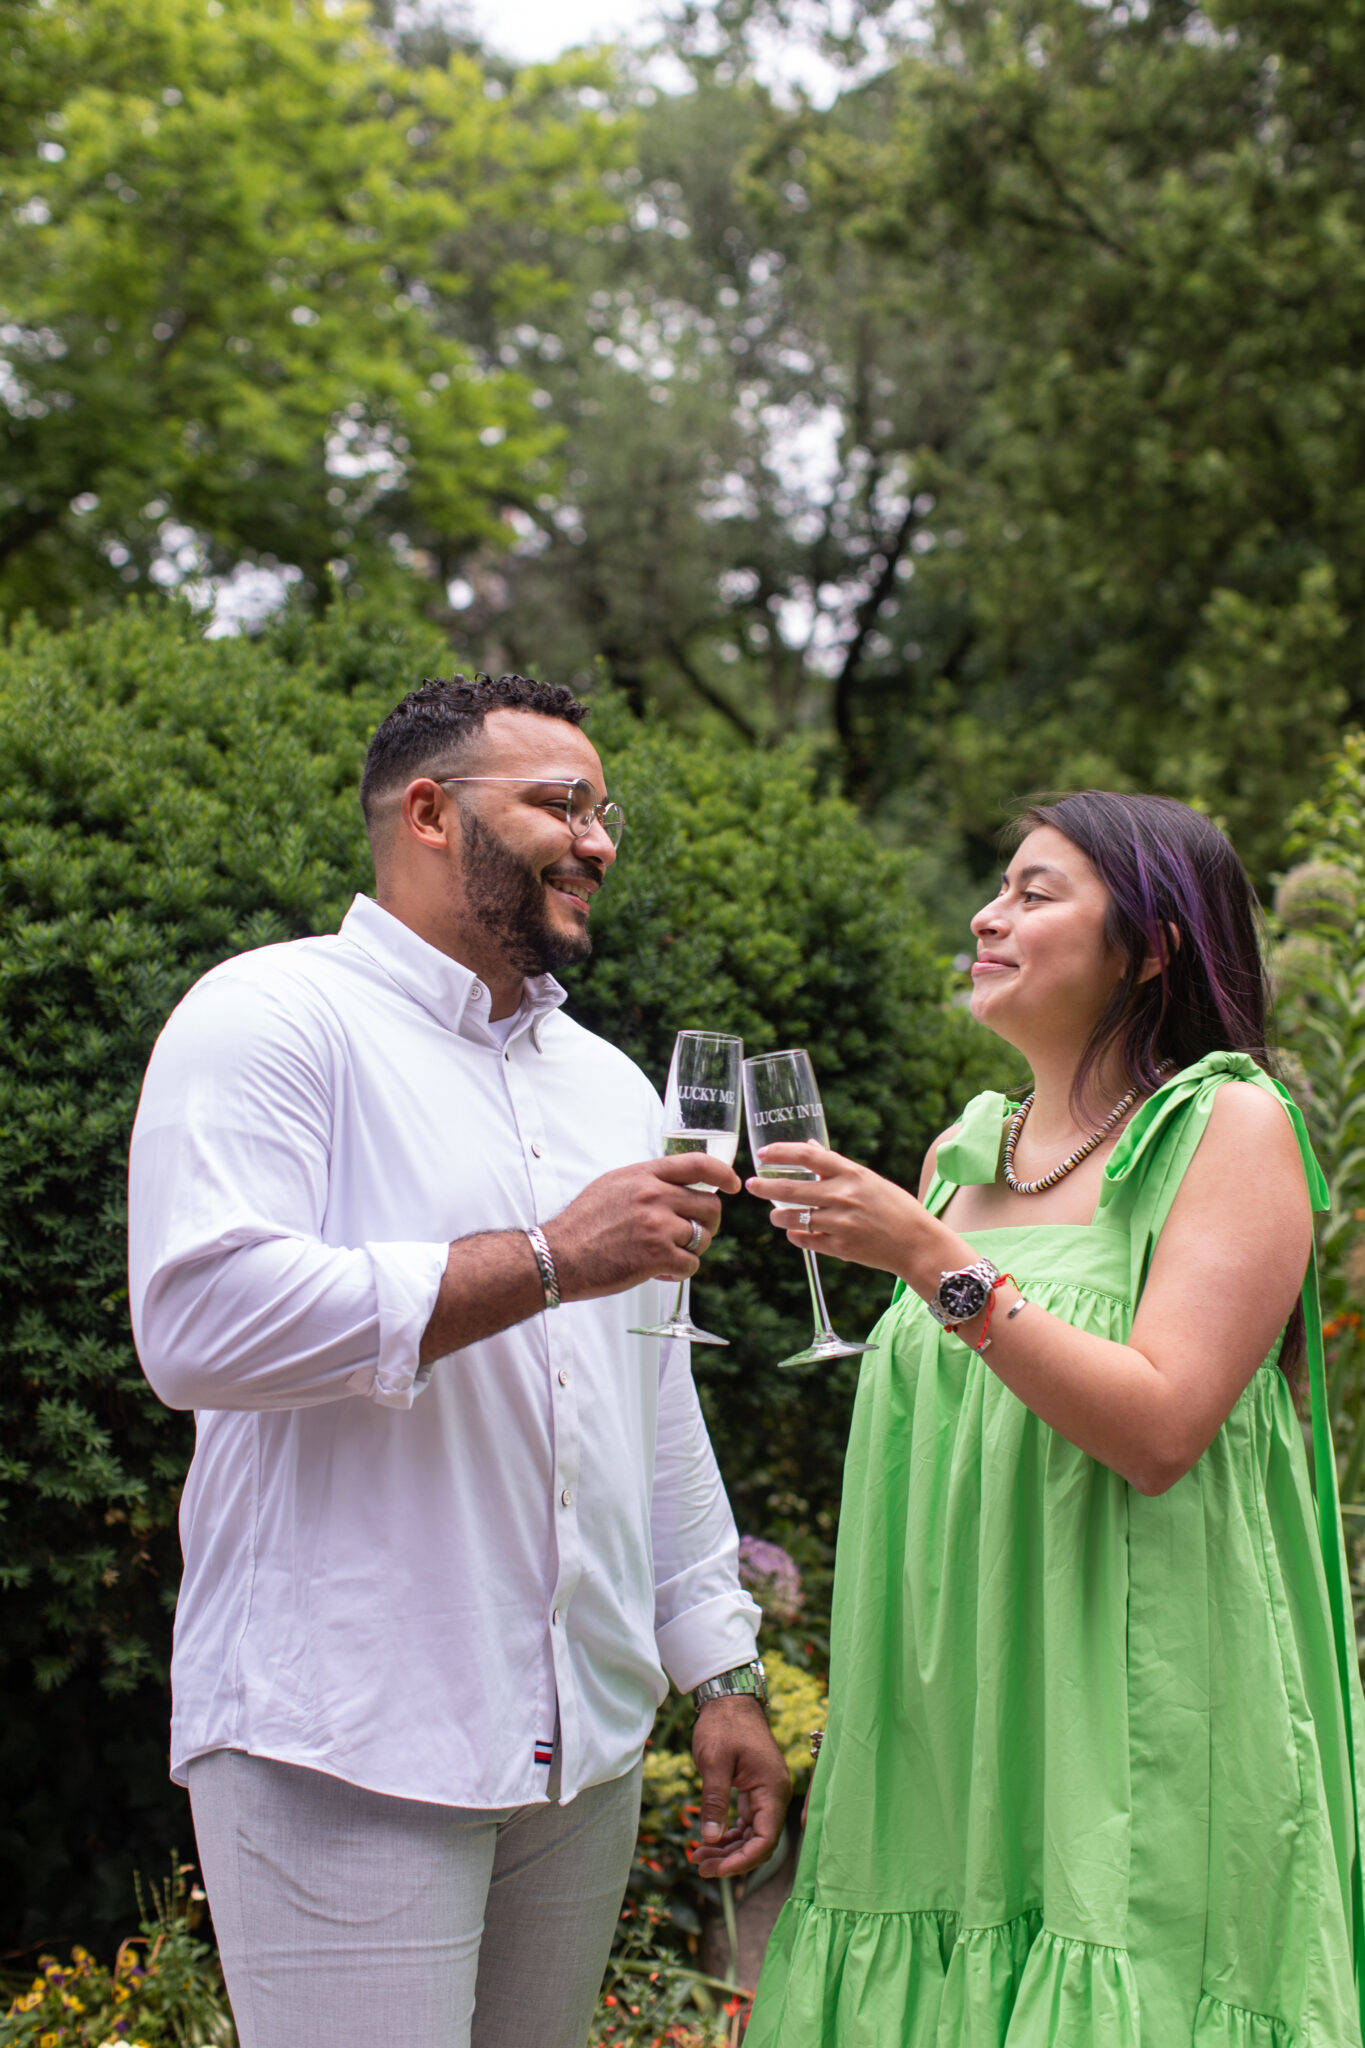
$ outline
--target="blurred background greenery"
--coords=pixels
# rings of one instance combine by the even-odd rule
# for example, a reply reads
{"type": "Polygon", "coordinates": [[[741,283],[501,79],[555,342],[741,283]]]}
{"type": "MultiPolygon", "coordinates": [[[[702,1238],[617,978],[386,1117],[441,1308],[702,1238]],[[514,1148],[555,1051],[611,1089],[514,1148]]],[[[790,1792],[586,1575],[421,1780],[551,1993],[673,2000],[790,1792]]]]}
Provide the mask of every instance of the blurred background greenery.
{"type": "MultiPolygon", "coordinates": [[[[187,1425],[145,1395],[128,1338],[121,1261],[123,1151],[142,1064],[161,1020],[191,979],[227,951],[333,925],[367,876],[353,778],[376,718],[424,673],[509,667],[587,688],[632,834],[574,1005],[662,1079],[673,1031],[697,1023],[813,1048],[837,1142],[906,1180],[960,1098],[1013,1072],[963,1017],[950,962],[995,869],[995,835],[1013,797],[1040,787],[1160,788],[1225,821],[1267,900],[1288,867],[1272,937],[1294,1070],[1339,1200],[1323,1244],[1336,1408],[1348,1492],[1364,1490],[1365,853],[1362,849],[1365,592],[1365,13],[1338,0],[675,0],[639,43],[526,66],[489,49],[459,7],[334,0],[0,0],[0,1291],[0,1949],[126,1925],[132,1868],[157,1869],[189,1823],[164,1784],[165,1673],[187,1425]],[[761,56],[776,46],[819,55],[821,93],[775,88],[761,56]]],[[[742,1528],[788,1546],[813,1590],[792,1663],[813,1670],[852,1374],[773,1375],[804,1314],[800,1268],[739,1203],[698,1284],[703,1316],[734,1339],[699,1375],[742,1528]]],[[[877,1284],[833,1274],[836,1319],[871,1321],[877,1284]]]]}

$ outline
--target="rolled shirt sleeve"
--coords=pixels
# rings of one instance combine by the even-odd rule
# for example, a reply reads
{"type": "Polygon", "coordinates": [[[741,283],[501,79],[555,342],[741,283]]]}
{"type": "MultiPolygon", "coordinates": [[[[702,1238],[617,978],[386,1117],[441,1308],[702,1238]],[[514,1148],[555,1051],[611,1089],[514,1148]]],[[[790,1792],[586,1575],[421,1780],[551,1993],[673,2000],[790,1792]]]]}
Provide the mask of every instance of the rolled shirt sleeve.
{"type": "Polygon", "coordinates": [[[148,1067],[130,1149],[130,1308],[139,1355],[151,1386],[171,1408],[289,1410],[362,1395],[386,1406],[408,1407],[429,1377],[417,1358],[448,1258],[447,1242],[333,1245],[325,1242],[333,1116],[330,1037],[326,1015],[246,977],[216,973],[200,982],[167,1022],[148,1067]]]}
{"type": "Polygon", "coordinates": [[[753,1660],[761,1610],[739,1584],[737,1532],[704,1423],[685,1344],[671,1341],[662,1345],[652,1524],[655,1583],[655,1635],[660,1663],[677,1690],[688,1691],[706,1679],[753,1660]]]}

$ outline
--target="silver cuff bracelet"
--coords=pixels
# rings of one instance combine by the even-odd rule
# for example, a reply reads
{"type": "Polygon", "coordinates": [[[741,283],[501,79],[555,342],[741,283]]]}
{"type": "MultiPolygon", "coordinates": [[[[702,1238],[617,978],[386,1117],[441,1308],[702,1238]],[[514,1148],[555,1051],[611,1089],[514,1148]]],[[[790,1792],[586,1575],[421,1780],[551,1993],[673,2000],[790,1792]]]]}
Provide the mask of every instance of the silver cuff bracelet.
{"type": "Polygon", "coordinates": [[[546,1310],[553,1310],[560,1305],[561,1299],[553,1257],[549,1244],[542,1230],[537,1226],[531,1226],[524,1231],[532,1248],[544,1293],[544,1305],[546,1310]]]}

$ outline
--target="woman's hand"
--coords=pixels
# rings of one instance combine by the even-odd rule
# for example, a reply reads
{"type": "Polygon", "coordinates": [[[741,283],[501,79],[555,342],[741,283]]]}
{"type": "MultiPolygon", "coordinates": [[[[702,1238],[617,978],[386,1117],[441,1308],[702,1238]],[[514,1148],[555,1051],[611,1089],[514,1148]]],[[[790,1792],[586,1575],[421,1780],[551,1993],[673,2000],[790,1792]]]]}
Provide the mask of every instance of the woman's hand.
{"type": "Polygon", "coordinates": [[[771,1220],[797,1247],[905,1277],[922,1262],[926,1237],[938,1228],[913,1194],[864,1167],[813,1142],[777,1143],[762,1147],[758,1155],[765,1167],[794,1165],[808,1168],[820,1177],[816,1182],[755,1176],[746,1182],[747,1191],[774,1204],[771,1220]],[[810,1228],[801,1228],[805,1211],[810,1211],[810,1228]]]}

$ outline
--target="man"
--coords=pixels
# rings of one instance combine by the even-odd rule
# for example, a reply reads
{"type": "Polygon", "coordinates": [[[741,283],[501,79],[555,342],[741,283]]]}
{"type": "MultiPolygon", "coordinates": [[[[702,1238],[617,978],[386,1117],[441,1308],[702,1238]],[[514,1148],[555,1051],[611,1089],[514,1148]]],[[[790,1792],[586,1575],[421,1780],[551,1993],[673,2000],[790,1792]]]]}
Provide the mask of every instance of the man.
{"type": "Polygon", "coordinates": [[[613,866],[621,822],[571,693],[515,677],[427,683],[384,719],[369,748],[361,791],[373,852],[377,899],[357,898],[336,936],[267,947],[221,964],[190,991],[157,1041],[134,1129],[130,1171],[130,1299],[140,1357],[161,1398],[197,1412],[198,1442],[181,1513],[186,1568],[175,1633],[172,1774],[189,1786],[199,1850],[242,2047],[582,2048],[635,1844],[642,1748],[666,1679],[701,1694],[693,1750],[703,1777],[701,1871],[725,1876],[754,1867],[777,1843],[789,1787],[760,1704],[754,1608],[736,1580],[736,1540],[682,1347],[631,1334],[659,1317],[657,1280],[691,1275],[720,1218],[719,1196],[739,1180],[715,1159],[662,1159],[659,1098],[629,1059],[566,1019],[550,969],[587,958],[592,900],[613,866]]]}

